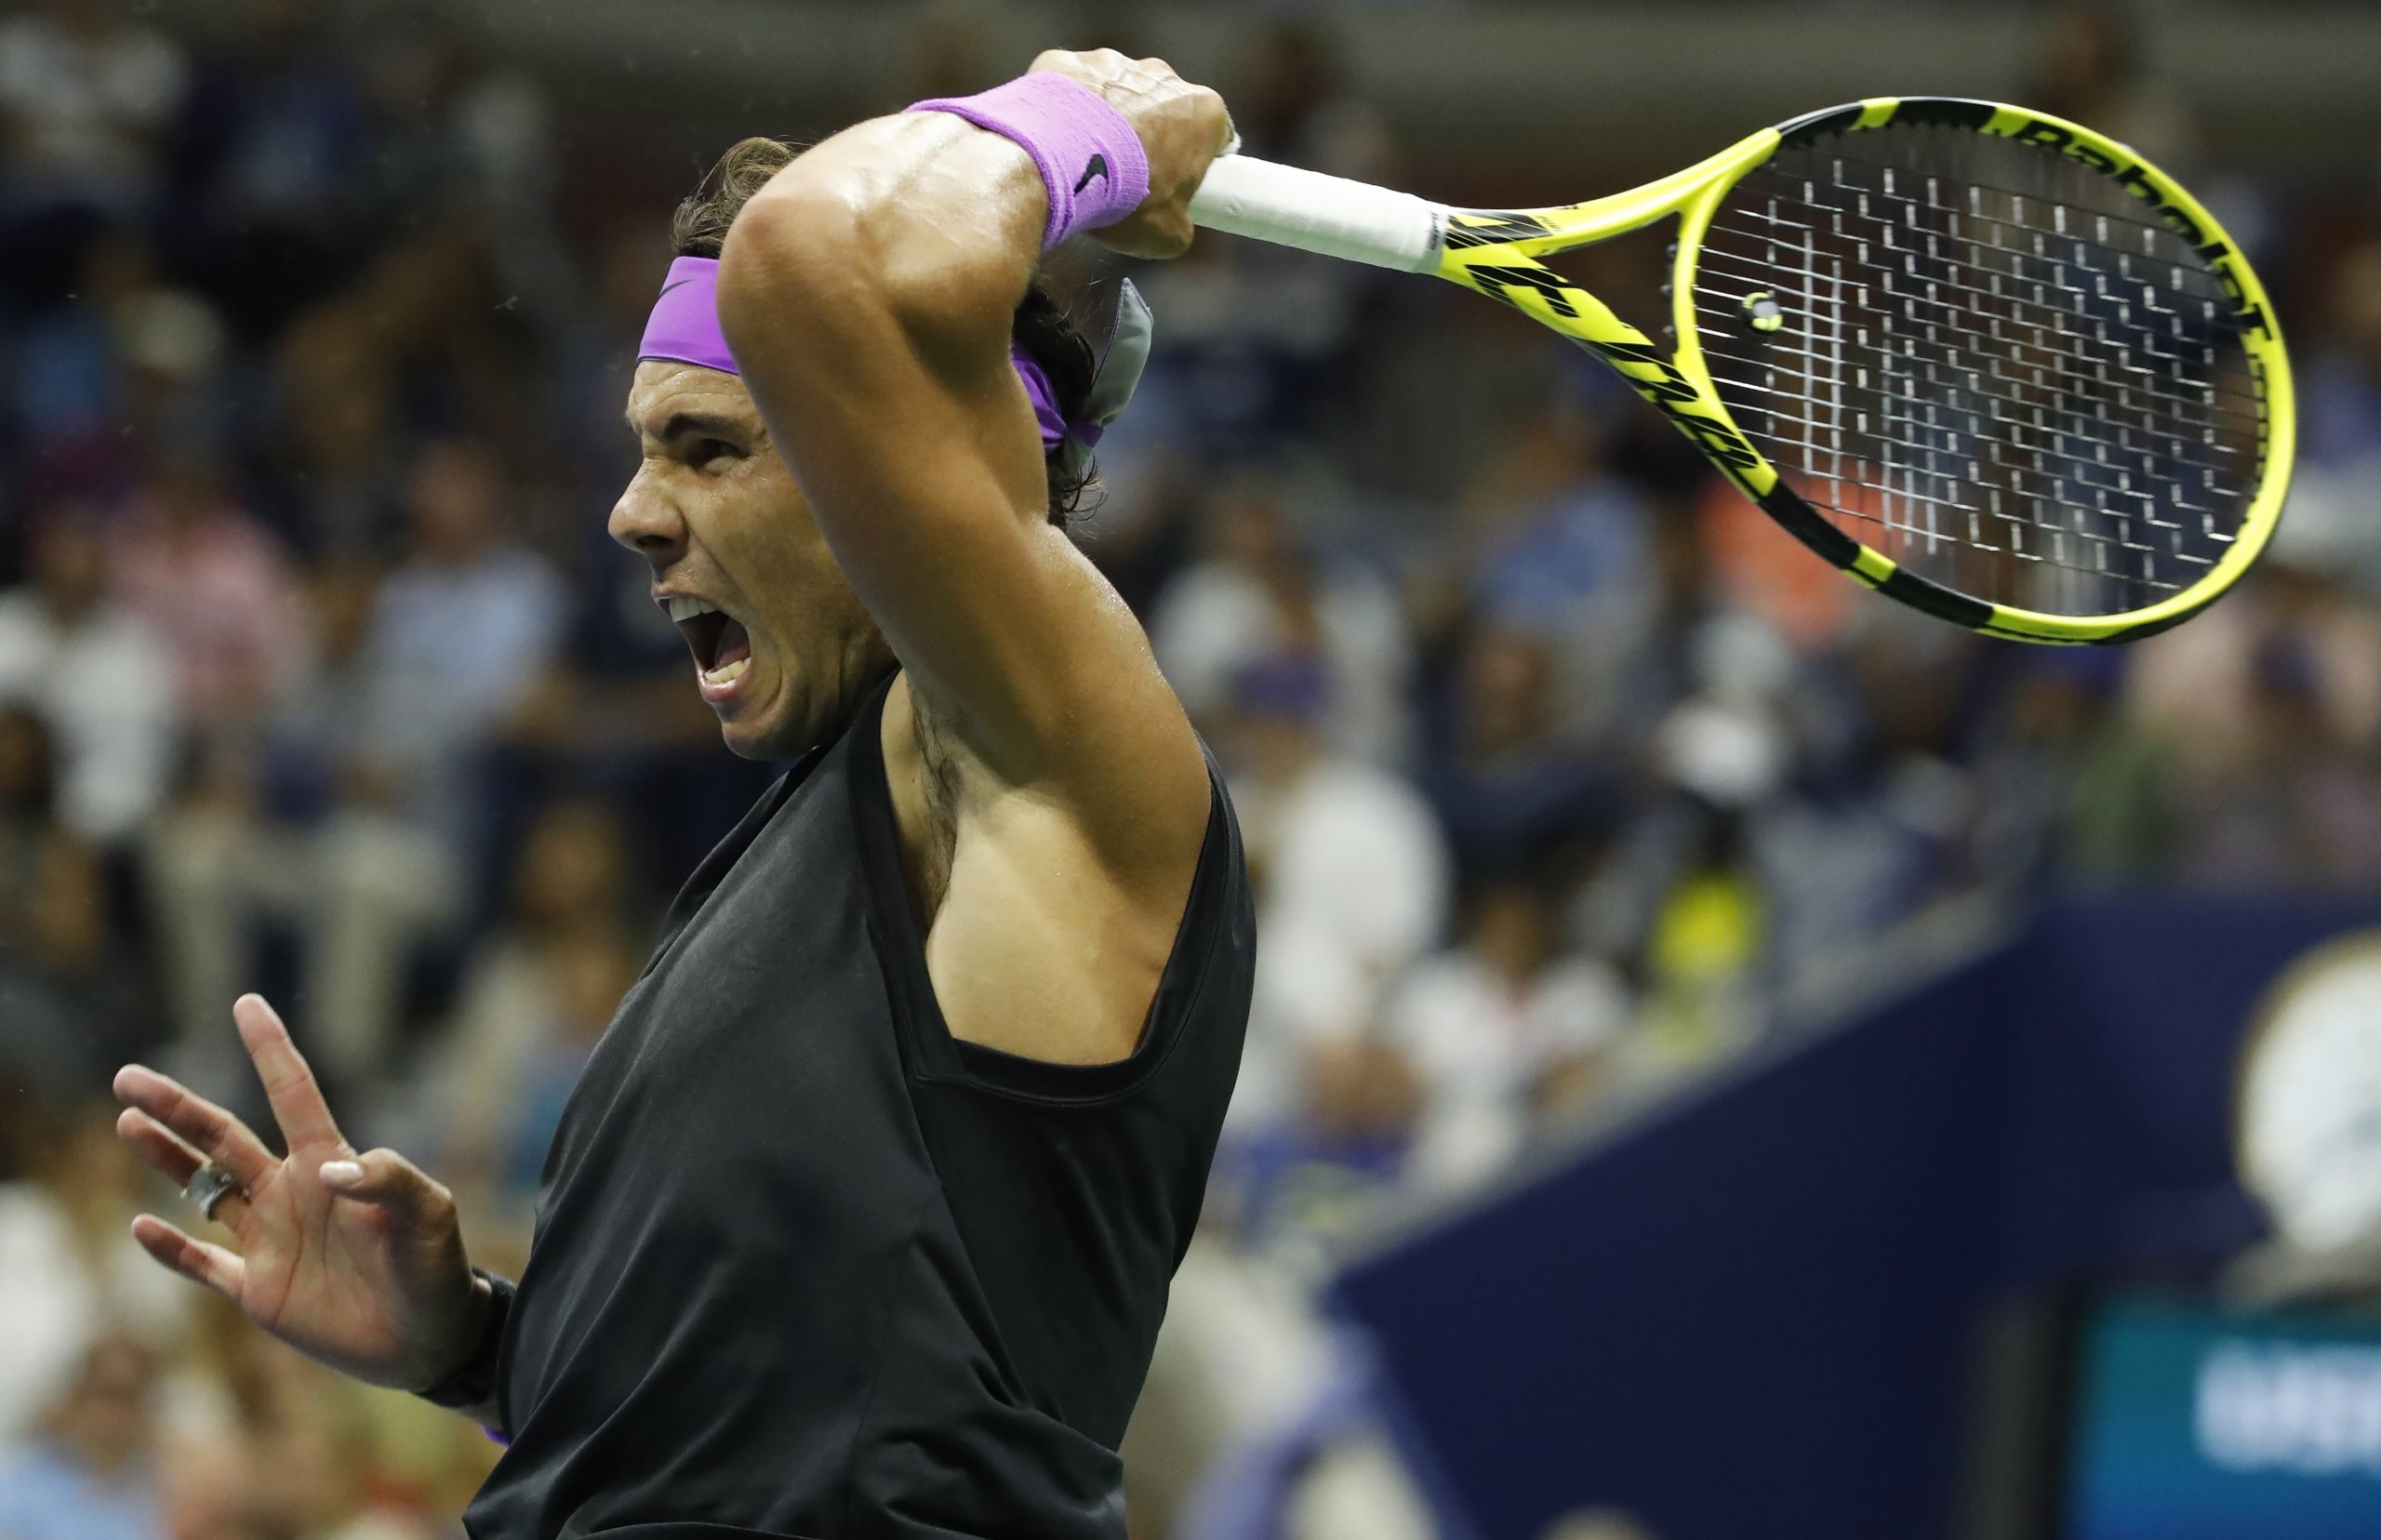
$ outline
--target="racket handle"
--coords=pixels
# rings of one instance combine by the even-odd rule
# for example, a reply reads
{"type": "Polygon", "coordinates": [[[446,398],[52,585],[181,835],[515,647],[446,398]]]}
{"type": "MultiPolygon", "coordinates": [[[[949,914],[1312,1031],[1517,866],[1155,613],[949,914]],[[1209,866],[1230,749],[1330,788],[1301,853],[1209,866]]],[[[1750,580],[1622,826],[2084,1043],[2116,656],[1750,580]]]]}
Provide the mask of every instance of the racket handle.
{"type": "Polygon", "coordinates": [[[1414,272],[1435,272],[1443,251],[1443,210],[1424,199],[1364,183],[1233,153],[1216,159],[1189,206],[1195,225],[1344,259],[1414,272]]]}

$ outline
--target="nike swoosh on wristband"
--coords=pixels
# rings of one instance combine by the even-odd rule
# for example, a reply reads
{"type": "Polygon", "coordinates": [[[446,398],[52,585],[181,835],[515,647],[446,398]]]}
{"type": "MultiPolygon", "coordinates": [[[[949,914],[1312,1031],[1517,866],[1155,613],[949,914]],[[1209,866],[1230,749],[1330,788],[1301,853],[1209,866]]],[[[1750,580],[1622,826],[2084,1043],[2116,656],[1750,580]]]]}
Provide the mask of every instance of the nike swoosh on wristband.
{"type": "Polygon", "coordinates": [[[1082,193],[1095,177],[1103,178],[1110,177],[1110,168],[1103,153],[1094,153],[1082,177],[1074,186],[1073,192],[1078,194],[1082,193]]]}

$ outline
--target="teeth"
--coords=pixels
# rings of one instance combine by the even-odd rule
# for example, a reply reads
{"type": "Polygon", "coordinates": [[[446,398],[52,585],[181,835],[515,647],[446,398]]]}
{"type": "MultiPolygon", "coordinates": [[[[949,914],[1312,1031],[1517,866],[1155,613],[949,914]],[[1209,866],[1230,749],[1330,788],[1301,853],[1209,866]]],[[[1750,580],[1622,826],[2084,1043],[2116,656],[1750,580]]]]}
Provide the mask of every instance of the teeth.
{"type": "Polygon", "coordinates": [[[713,685],[725,685],[739,678],[749,666],[751,660],[749,657],[737,659],[730,663],[704,672],[703,676],[706,682],[713,685]]]}
{"type": "Polygon", "coordinates": [[[698,599],[673,596],[663,599],[663,605],[671,620],[674,623],[701,615],[716,613],[716,607],[698,599]]]}

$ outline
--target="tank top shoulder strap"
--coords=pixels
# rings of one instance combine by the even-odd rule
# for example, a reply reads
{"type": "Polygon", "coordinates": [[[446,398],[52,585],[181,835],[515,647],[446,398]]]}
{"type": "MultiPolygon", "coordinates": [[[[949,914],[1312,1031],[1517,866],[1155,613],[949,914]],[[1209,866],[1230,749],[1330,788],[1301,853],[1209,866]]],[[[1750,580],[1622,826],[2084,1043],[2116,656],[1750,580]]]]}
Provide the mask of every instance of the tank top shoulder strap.
{"type": "Polygon", "coordinates": [[[725,838],[705,856],[673,898],[665,914],[657,939],[640,977],[652,972],[694,915],[766,826],[805,783],[823,758],[836,746],[831,743],[814,748],[791,765],[765,792],[725,838]]]}

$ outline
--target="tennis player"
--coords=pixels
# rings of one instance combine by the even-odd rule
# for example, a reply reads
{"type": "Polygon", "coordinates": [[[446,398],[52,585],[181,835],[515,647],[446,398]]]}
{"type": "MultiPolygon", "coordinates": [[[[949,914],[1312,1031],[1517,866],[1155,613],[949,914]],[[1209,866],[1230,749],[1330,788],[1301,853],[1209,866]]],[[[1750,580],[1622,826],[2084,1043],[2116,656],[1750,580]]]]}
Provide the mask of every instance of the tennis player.
{"type": "Polygon", "coordinates": [[[232,1296],[265,1330],[337,1369],[468,1410],[511,1443],[465,1520],[477,1540],[723,1540],[729,1536],[1123,1538],[1120,1442],[1191,1225],[1237,1067],[1254,933],[1238,832],[1219,781],[1127,611],[1061,527],[1084,451],[1137,366],[1129,316],[1101,366],[1033,287],[1039,258],[1077,231],[1145,257],[1177,254],[1190,238],[1187,199],[1230,133],[1221,100],[1151,60],[1047,53],[1018,81],[857,126],[795,158],[764,140],[740,146],[678,215],[680,248],[649,323],[627,409],[644,460],[609,519],[690,641],[698,688],[737,753],[800,760],[694,874],[569,1103],[544,1171],[531,1258],[517,1286],[468,1265],[449,1193],[394,1151],[349,1147],[274,1011],[252,995],[233,1010],[289,1148],[279,1160],[239,1121],[145,1068],[119,1073],[123,1134],[233,1234],[236,1251],[143,1215],[133,1233],[159,1262],[232,1296]]]}

